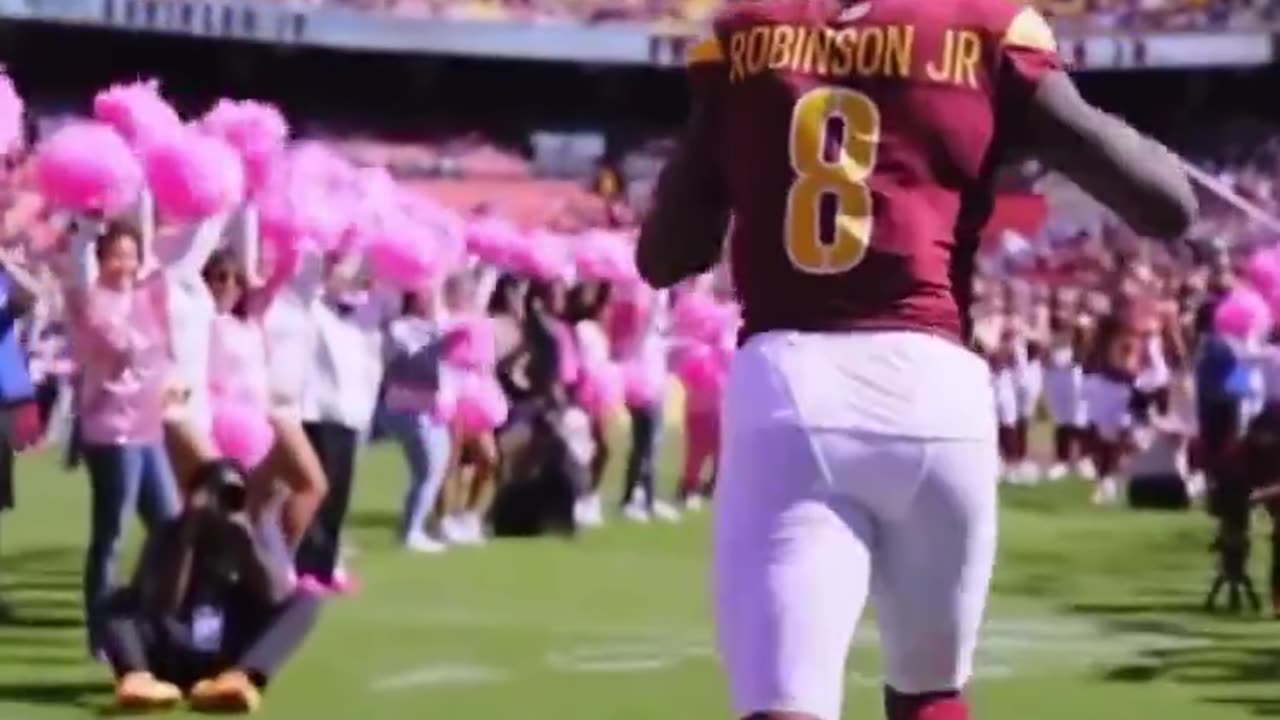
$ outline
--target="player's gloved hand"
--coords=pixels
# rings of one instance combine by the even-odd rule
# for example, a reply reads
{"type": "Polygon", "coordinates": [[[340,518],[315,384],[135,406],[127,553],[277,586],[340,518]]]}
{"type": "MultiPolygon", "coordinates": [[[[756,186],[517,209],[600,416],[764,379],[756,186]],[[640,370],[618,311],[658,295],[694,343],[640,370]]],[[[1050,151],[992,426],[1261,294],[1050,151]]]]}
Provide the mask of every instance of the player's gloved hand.
{"type": "Polygon", "coordinates": [[[14,450],[18,452],[24,451],[36,445],[44,435],[44,429],[36,403],[32,401],[27,401],[18,405],[11,410],[11,420],[10,441],[14,450]]]}

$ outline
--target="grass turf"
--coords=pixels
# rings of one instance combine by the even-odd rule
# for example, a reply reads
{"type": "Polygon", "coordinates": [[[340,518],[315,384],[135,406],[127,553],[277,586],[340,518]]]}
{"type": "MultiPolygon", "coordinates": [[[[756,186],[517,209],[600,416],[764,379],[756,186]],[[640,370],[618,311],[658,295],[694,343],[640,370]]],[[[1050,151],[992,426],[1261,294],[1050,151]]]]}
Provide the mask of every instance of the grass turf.
{"type": "MultiPolygon", "coordinates": [[[[714,661],[705,586],[708,533],[705,515],[676,526],[636,527],[617,521],[576,541],[546,540],[499,542],[484,550],[460,550],[441,557],[413,557],[394,550],[391,533],[403,485],[403,466],[394,448],[374,447],[363,459],[348,535],[361,551],[352,563],[364,586],[359,596],[331,603],[311,641],[272,687],[261,715],[268,718],[422,718],[598,720],[728,718],[723,689],[714,661]]],[[[982,720],[1050,720],[1162,718],[1215,720],[1280,714],[1280,637],[1270,620],[1205,617],[1196,610],[1210,575],[1209,522],[1201,514],[1141,514],[1089,507],[1083,483],[1005,490],[1000,561],[973,696],[982,720]]],[[[85,479],[64,473],[47,457],[31,456],[19,461],[19,510],[0,519],[0,590],[18,610],[14,621],[0,626],[0,720],[57,720],[97,715],[110,699],[105,669],[85,661],[79,607],[80,564],[87,520],[85,479]]],[[[879,717],[874,625],[867,622],[852,655],[846,717],[879,717]]],[[[1254,578],[1265,578],[1258,557],[1254,578]]]]}

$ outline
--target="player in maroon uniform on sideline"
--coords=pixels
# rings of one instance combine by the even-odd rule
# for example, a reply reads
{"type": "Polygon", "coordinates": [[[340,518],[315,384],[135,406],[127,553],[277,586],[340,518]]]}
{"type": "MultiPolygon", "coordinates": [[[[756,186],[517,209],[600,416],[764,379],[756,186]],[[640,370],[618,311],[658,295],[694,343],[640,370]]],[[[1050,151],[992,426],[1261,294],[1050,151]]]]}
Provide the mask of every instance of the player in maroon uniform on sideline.
{"type": "Polygon", "coordinates": [[[961,720],[969,715],[960,690],[968,680],[995,557],[997,456],[989,369],[967,348],[969,295],[978,235],[992,208],[992,175],[1003,158],[1025,149],[1074,180],[1147,236],[1174,238],[1184,233],[1196,213],[1194,195],[1176,157],[1082,100],[1058,59],[1051,29],[1035,11],[1010,0],[758,0],[731,3],[690,53],[691,115],[682,140],[660,177],[636,254],[644,278],[660,288],[706,270],[718,261],[731,214],[730,264],[745,323],[725,393],[714,547],[717,635],[735,713],[751,720],[836,720],[840,715],[848,647],[867,598],[875,601],[885,666],[885,707],[890,720],[961,720]]]}

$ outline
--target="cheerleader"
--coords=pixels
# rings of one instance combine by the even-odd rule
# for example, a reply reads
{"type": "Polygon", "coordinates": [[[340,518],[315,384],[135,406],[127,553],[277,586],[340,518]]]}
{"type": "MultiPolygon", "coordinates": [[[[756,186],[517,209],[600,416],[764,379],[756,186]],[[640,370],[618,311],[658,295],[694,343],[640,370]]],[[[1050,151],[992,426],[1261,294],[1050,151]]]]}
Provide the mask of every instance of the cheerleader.
{"type": "Polygon", "coordinates": [[[635,522],[648,522],[652,517],[671,522],[680,520],[680,511],[656,496],[655,484],[663,426],[665,421],[665,399],[668,353],[667,325],[669,312],[667,290],[645,293],[642,300],[632,303],[635,316],[627,331],[614,335],[615,359],[625,367],[626,400],[631,420],[631,444],[625,475],[626,483],[622,501],[624,517],[635,522]]]}
{"type": "MultiPolygon", "coordinates": [[[[480,418],[465,408],[474,406],[464,397],[460,397],[460,410],[453,427],[453,463],[442,494],[443,510],[440,526],[442,538],[450,544],[477,546],[486,543],[485,519],[494,500],[499,460],[495,431],[506,420],[506,410],[501,411],[502,418],[480,418]]],[[[485,359],[477,362],[451,363],[447,354],[445,360],[465,371],[459,374],[458,391],[465,396],[474,393],[487,397],[499,387],[495,371],[497,340],[492,326],[470,328],[466,325],[487,321],[484,311],[490,304],[499,280],[499,271],[491,266],[474,261],[471,265],[448,277],[444,283],[445,322],[446,334],[469,333],[469,342],[484,344],[485,348],[476,348],[485,359]]]]}
{"type": "Polygon", "coordinates": [[[301,426],[328,483],[328,490],[296,551],[296,564],[300,588],[315,592],[349,593],[357,589],[355,580],[341,561],[342,534],[353,488],[358,452],[371,424],[381,382],[385,327],[389,308],[382,287],[369,289],[364,255],[342,250],[322,256],[323,294],[310,305],[309,318],[316,336],[301,396],[301,426]]]}
{"type": "MultiPolygon", "coordinates": [[[[724,384],[737,333],[736,317],[726,314],[721,318],[715,317],[707,318],[706,323],[720,323],[720,326],[708,326],[701,331],[676,338],[672,364],[685,389],[684,418],[685,452],[678,499],[685,509],[695,511],[701,509],[704,500],[713,496],[719,449],[720,403],[724,384]],[[709,466],[709,478],[703,479],[703,469],[709,466]]],[[[688,291],[711,296],[713,277],[707,274],[688,291]]],[[[727,308],[717,303],[717,310],[727,308]]]]}
{"type": "Polygon", "coordinates": [[[991,358],[993,385],[997,413],[999,445],[1004,465],[1004,477],[1007,482],[1016,484],[1032,480],[1026,473],[1026,433],[1021,431],[1024,425],[1021,401],[1024,397],[1020,388],[1020,378],[1024,377],[1027,361],[1025,337],[1019,323],[1011,316],[1005,316],[998,335],[999,339],[991,358]]]}
{"type": "Polygon", "coordinates": [[[576,501],[574,513],[577,524],[586,527],[598,526],[604,522],[603,506],[599,492],[610,457],[607,427],[611,412],[621,404],[621,371],[612,361],[608,337],[600,321],[609,301],[611,285],[602,281],[582,281],[572,290],[568,301],[581,372],[577,394],[578,404],[589,415],[593,448],[589,463],[590,490],[576,501]]]}
{"type": "Polygon", "coordinates": [[[1044,356],[1048,342],[1049,324],[1047,305],[1041,303],[1034,306],[1032,316],[1022,337],[1022,351],[1015,365],[1015,390],[1017,401],[1017,419],[1015,427],[1015,441],[1021,456],[1015,471],[1022,482],[1035,483],[1041,477],[1041,470],[1029,456],[1029,440],[1030,426],[1034,421],[1042,398],[1044,381],[1044,356]]]}
{"type": "MultiPolygon", "coordinates": [[[[327,493],[329,484],[323,466],[305,431],[302,420],[303,393],[308,384],[319,342],[318,331],[313,313],[323,287],[323,258],[312,248],[299,248],[292,276],[266,308],[262,321],[268,340],[268,383],[270,399],[268,418],[274,431],[276,445],[266,463],[275,477],[289,489],[280,514],[280,523],[285,541],[292,552],[296,552],[327,493]]],[[[270,498],[260,492],[250,496],[251,513],[261,517],[268,511],[267,504],[270,498]]],[[[253,267],[255,263],[248,259],[244,266],[253,267]]]]}
{"type": "Polygon", "coordinates": [[[440,319],[442,299],[438,282],[418,290],[404,293],[402,315],[391,322],[387,332],[388,354],[384,384],[388,424],[400,442],[410,475],[400,526],[400,540],[409,551],[429,554],[444,552],[448,545],[427,532],[426,521],[435,505],[450,468],[453,449],[451,388],[441,358],[444,345],[444,329],[440,319]]]}
{"type": "Polygon", "coordinates": [[[1110,316],[1100,324],[1088,368],[1084,392],[1089,428],[1091,452],[1098,479],[1092,499],[1095,504],[1113,504],[1120,499],[1121,483],[1119,472],[1122,461],[1132,445],[1134,420],[1132,410],[1134,399],[1133,381],[1140,369],[1143,346],[1138,336],[1122,327],[1117,317],[1110,316]]]}
{"type": "Polygon", "coordinates": [[[154,204],[149,193],[144,192],[139,210],[145,249],[149,237],[157,237],[156,252],[163,262],[166,300],[165,305],[173,372],[168,381],[168,400],[164,416],[165,444],[179,482],[184,485],[200,465],[220,456],[212,440],[212,412],[209,393],[210,341],[215,315],[214,302],[202,275],[205,265],[214,251],[222,245],[231,214],[219,213],[202,222],[188,238],[175,244],[172,239],[155,235],[154,204]]]}
{"type": "MultiPolygon", "coordinates": [[[[216,250],[205,265],[203,277],[213,299],[216,313],[211,338],[209,391],[213,400],[237,404],[270,420],[273,414],[271,384],[271,351],[264,317],[280,291],[290,283],[298,269],[300,254],[296,248],[279,247],[266,281],[259,281],[260,248],[255,216],[249,208],[240,217],[247,222],[234,235],[234,247],[216,250]]],[[[310,521],[310,514],[300,518],[296,499],[285,500],[290,510],[277,528],[277,483],[284,483],[289,493],[305,496],[315,490],[307,482],[307,474],[292,472],[294,450],[287,435],[276,434],[269,452],[256,468],[248,468],[247,508],[256,522],[281,532],[288,553],[300,540],[302,531],[310,521]]],[[[313,514],[315,505],[304,499],[302,507],[313,514]]]]}
{"type": "Polygon", "coordinates": [[[1092,474],[1085,451],[1088,419],[1084,396],[1084,374],[1081,360],[1085,330],[1077,320],[1062,313],[1056,313],[1051,321],[1050,338],[1045,360],[1044,380],[1045,400],[1054,431],[1054,463],[1047,472],[1047,477],[1051,482],[1065,478],[1074,463],[1077,474],[1087,478],[1092,474]]]}
{"type": "Polygon", "coordinates": [[[1154,416],[1168,414],[1169,408],[1172,373],[1169,354],[1166,345],[1165,325],[1160,317],[1148,312],[1143,312],[1135,321],[1136,331],[1140,334],[1142,342],[1141,355],[1141,368],[1134,381],[1136,407],[1143,416],[1154,416]]]}

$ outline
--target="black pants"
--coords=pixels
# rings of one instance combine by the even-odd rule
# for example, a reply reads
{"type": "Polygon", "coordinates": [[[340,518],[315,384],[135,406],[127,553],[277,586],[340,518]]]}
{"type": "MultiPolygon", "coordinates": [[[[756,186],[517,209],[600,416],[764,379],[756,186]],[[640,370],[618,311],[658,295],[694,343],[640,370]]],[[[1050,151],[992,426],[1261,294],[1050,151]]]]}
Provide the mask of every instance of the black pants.
{"type": "Polygon", "coordinates": [[[299,575],[311,575],[323,582],[331,582],[339,557],[342,529],[348,510],[352,491],[358,438],[356,430],[331,422],[304,423],[304,430],[320,461],[328,482],[328,491],[310,527],[301,542],[296,554],[296,569],[299,575]]]}
{"type": "Polygon", "coordinates": [[[218,651],[205,653],[194,650],[184,638],[190,633],[173,619],[143,617],[131,590],[121,590],[111,599],[105,633],[105,649],[118,678],[130,672],[147,671],[186,690],[199,681],[233,668],[244,671],[259,688],[265,687],[268,682],[303,643],[316,621],[322,602],[318,596],[297,593],[275,607],[245,606],[227,608],[222,644],[218,651]]]}
{"type": "Polygon", "coordinates": [[[11,408],[0,408],[0,514],[15,507],[14,473],[14,452],[10,434],[11,433],[13,412],[11,408]]]}
{"type": "Polygon", "coordinates": [[[646,497],[646,505],[651,508],[656,499],[655,482],[663,419],[663,405],[659,403],[650,407],[630,408],[632,442],[628,458],[625,481],[626,483],[622,501],[624,505],[631,503],[638,489],[644,490],[646,497]]]}

